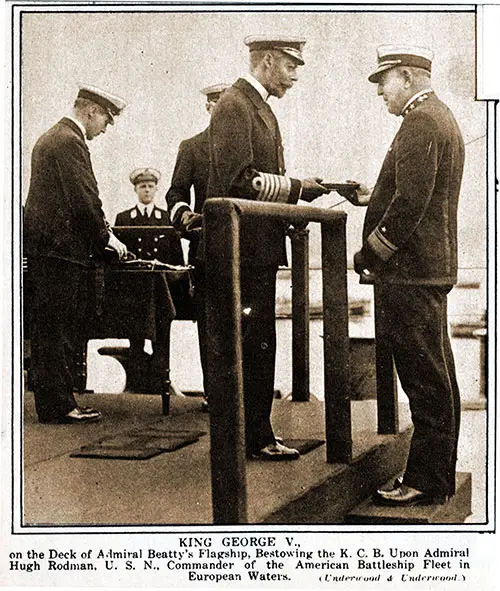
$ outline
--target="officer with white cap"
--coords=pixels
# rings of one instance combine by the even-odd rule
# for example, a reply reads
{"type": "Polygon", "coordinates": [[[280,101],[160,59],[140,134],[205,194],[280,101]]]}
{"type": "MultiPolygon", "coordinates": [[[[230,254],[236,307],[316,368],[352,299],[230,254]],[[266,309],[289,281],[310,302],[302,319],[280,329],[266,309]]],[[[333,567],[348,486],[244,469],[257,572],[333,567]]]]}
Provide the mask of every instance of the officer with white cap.
{"type": "MultiPolygon", "coordinates": [[[[133,186],[137,197],[137,203],[131,208],[117,214],[114,226],[153,226],[170,226],[168,211],[155,205],[155,197],[157,193],[161,174],[157,169],[150,167],[141,167],[133,170],[129,175],[129,179],[133,186]]],[[[145,343],[144,339],[131,336],[129,339],[130,345],[127,374],[127,388],[136,392],[144,391],[150,392],[155,389],[152,368],[155,362],[161,359],[162,347],[159,343],[152,341],[153,356],[146,353],[144,347],[145,343]]],[[[156,259],[163,262],[172,263],[174,258],[183,260],[180,239],[172,240],[159,239],[163,232],[159,231],[157,236],[151,238],[141,237],[139,242],[134,246],[129,245],[139,259],[156,259]]]]}
{"type": "MultiPolygon", "coordinates": [[[[170,186],[166,196],[172,222],[190,242],[188,259],[190,264],[194,265],[196,261],[196,254],[201,226],[201,214],[206,195],[209,167],[208,127],[201,132],[190,138],[183,140],[180,144],[170,186]],[[191,187],[194,191],[194,204],[191,195],[191,187]]],[[[228,88],[228,84],[218,83],[204,88],[200,91],[206,97],[206,110],[210,114],[223,92],[228,88]]]]}
{"type": "Polygon", "coordinates": [[[122,99],[94,86],[82,85],[79,90],[71,115],[63,118],[37,140],[32,153],[30,186],[24,213],[24,241],[34,295],[31,333],[32,355],[31,362],[36,410],[41,423],[82,423],[101,419],[100,411],[78,405],[74,397],[72,368],[84,319],[82,315],[92,285],[86,285],[88,278],[87,269],[101,266],[105,247],[113,248],[121,259],[127,255],[126,246],[113,235],[103,212],[97,183],[92,167],[89,150],[86,142],[105,132],[127,104],[122,99]]]}
{"type": "Polygon", "coordinates": [[[159,207],[155,203],[155,197],[158,189],[158,185],[161,175],[159,171],[150,167],[138,168],[130,172],[129,179],[134,188],[138,201],[134,207],[118,213],[115,222],[115,226],[165,226],[169,224],[167,211],[159,207]]]}
{"type": "Polygon", "coordinates": [[[389,149],[370,199],[364,222],[362,249],[354,256],[354,267],[364,282],[374,282],[378,313],[381,320],[381,330],[392,353],[402,387],[409,398],[414,428],[404,476],[389,490],[379,490],[373,498],[376,503],[397,506],[443,503],[455,493],[455,475],[460,417],[460,397],[447,323],[447,295],[457,280],[457,210],[464,163],[464,142],[456,121],[450,110],[436,95],[431,86],[432,51],[424,47],[385,45],[378,48],[378,66],[369,76],[369,81],[375,84],[390,113],[404,119],[389,149]]]}
{"type": "MultiPolygon", "coordinates": [[[[198,299],[197,287],[199,276],[197,265],[197,253],[201,229],[203,205],[205,201],[209,170],[209,141],[208,127],[201,132],[190,138],[183,140],[180,144],[170,186],[166,198],[173,225],[179,229],[183,237],[189,240],[188,262],[195,267],[195,298],[196,304],[198,299]],[[191,195],[191,188],[194,193],[194,200],[191,195]]],[[[228,88],[228,84],[218,83],[202,88],[201,93],[206,99],[206,110],[210,114],[223,93],[228,88]]],[[[206,342],[203,323],[204,315],[198,318],[198,331],[200,356],[204,377],[206,373],[206,342]]],[[[208,403],[205,399],[202,406],[203,411],[208,411],[208,403]]]]}
{"type": "MultiPolygon", "coordinates": [[[[298,68],[304,64],[303,49],[306,41],[303,37],[287,36],[251,36],[244,39],[250,53],[250,73],[238,79],[224,94],[215,107],[210,121],[210,170],[207,198],[224,196],[242,198],[264,202],[297,203],[299,198],[310,201],[329,191],[316,178],[296,179],[286,176],[281,135],[278,122],[268,102],[269,95],[281,99],[298,79],[298,68]]],[[[286,446],[273,432],[270,418],[273,400],[276,345],[275,309],[276,295],[276,278],[278,266],[286,263],[285,228],[282,222],[271,219],[259,219],[258,223],[253,220],[243,220],[240,237],[240,280],[242,307],[252,310],[244,319],[243,364],[246,445],[247,456],[264,460],[293,460],[299,457],[298,449],[286,446]]]]}

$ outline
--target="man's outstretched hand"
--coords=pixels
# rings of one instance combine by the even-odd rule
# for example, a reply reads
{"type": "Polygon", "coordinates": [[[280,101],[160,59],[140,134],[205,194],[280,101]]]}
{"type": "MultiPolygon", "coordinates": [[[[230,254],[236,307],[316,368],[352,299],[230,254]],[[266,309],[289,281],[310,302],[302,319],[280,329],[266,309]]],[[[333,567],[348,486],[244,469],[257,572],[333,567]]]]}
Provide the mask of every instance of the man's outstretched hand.
{"type": "Polygon", "coordinates": [[[344,186],[335,188],[335,191],[345,199],[355,206],[365,206],[370,202],[371,193],[367,186],[363,184],[347,180],[344,186]]]}
{"type": "Polygon", "coordinates": [[[302,193],[300,199],[307,202],[311,202],[320,196],[324,194],[329,192],[329,190],[321,184],[322,179],[317,177],[310,177],[302,180],[302,193]]]}

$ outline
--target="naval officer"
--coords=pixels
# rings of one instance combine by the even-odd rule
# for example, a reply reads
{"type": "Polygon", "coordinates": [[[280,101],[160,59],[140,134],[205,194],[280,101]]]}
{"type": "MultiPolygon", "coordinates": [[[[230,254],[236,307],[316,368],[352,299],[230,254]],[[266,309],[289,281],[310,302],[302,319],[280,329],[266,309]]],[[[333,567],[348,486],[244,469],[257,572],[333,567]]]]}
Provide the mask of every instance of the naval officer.
{"type": "MultiPolygon", "coordinates": [[[[195,230],[201,228],[201,213],[205,202],[209,168],[209,154],[208,127],[201,132],[190,138],[183,140],[180,144],[170,187],[167,193],[166,198],[172,222],[190,241],[188,260],[189,264],[196,265],[196,255],[199,239],[199,232],[195,230]],[[191,195],[191,188],[194,188],[194,204],[191,195]]],[[[215,84],[200,90],[206,99],[206,110],[210,114],[223,92],[229,87],[225,84],[215,84]]]]}
{"type": "MultiPolygon", "coordinates": [[[[277,37],[252,36],[244,39],[250,53],[250,73],[236,81],[220,98],[213,111],[209,127],[210,149],[210,171],[206,198],[223,196],[270,202],[295,203],[300,199],[310,201],[328,191],[313,178],[299,180],[286,176],[281,135],[277,120],[268,102],[268,97],[282,98],[298,79],[298,68],[304,64],[303,49],[306,39],[294,37],[277,37]]],[[[266,460],[291,460],[299,457],[298,450],[286,446],[274,434],[270,419],[274,390],[276,343],[275,308],[276,300],[276,278],[278,266],[286,264],[285,239],[286,227],[282,222],[270,219],[249,220],[242,220],[240,237],[241,285],[242,308],[252,310],[243,321],[243,369],[246,451],[248,457],[266,460]]]]}
{"type": "MultiPolygon", "coordinates": [[[[203,375],[206,376],[206,339],[205,314],[197,314],[201,304],[197,284],[202,280],[197,263],[197,253],[201,229],[203,205],[205,201],[209,169],[209,136],[207,127],[201,132],[190,138],[183,140],[180,144],[170,187],[166,195],[166,199],[173,225],[180,230],[182,236],[189,240],[188,262],[195,267],[194,275],[195,304],[197,320],[199,349],[203,375]],[[191,195],[191,188],[194,188],[194,204],[191,195]]],[[[225,84],[215,84],[202,89],[201,93],[205,96],[207,112],[210,114],[223,92],[229,87],[225,84]]],[[[206,388],[204,384],[205,398],[202,405],[203,411],[208,411],[208,401],[206,397],[206,388]]]]}
{"type": "Polygon", "coordinates": [[[127,104],[120,98],[93,86],[81,86],[71,114],[63,118],[37,140],[32,152],[30,185],[24,213],[24,238],[34,296],[32,312],[32,369],[36,410],[41,423],[83,423],[101,419],[101,413],[94,409],[78,405],[73,394],[73,365],[83,322],[82,314],[86,304],[92,297],[92,287],[87,270],[101,264],[105,247],[114,249],[121,260],[127,255],[127,248],[113,234],[105,217],[87,143],[106,131],[127,104]]]}
{"type": "Polygon", "coordinates": [[[159,171],[153,168],[138,168],[130,173],[129,179],[133,186],[138,200],[137,204],[133,207],[117,214],[115,222],[115,226],[165,226],[169,224],[167,211],[157,206],[155,200],[161,175],[159,171]]]}
{"type": "Polygon", "coordinates": [[[431,85],[432,50],[420,47],[386,45],[379,48],[377,68],[369,77],[386,104],[389,113],[402,118],[401,125],[387,153],[368,205],[363,230],[363,247],[354,257],[355,270],[366,280],[374,282],[379,315],[392,352],[400,382],[409,399],[414,430],[403,479],[395,481],[393,489],[378,491],[374,499],[377,503],[401,506],[428,503],[442,503],[455,493],[455,475],[460,418],[460,398],[447,324],[447,295],[457,281],[457,212],[464,162],[464,144],[460,130],[450,109],[438,98],[431,85]]]}

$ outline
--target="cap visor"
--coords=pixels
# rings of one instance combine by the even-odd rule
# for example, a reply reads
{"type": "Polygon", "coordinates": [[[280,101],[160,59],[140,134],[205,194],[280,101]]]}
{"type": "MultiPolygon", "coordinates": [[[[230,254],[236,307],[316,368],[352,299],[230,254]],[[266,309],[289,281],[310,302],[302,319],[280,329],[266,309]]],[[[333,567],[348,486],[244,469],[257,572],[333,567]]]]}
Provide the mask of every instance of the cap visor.
{"type": "Polygon", "coordinates": [[[297,50],[286,48],[276,48],[278,49],[284,53],[285,53],[293,58],[297,61],[299,65],[304,65],[304,60],[301,53],[297,50]]]}
{"type": "Polygon", "coordinates": [[[400,65],[400,60],[394,61],[383,63],[378,66],[376,70],[369,75],[368,80],[373,83],[377,83],[379,80],[381,74],[386,71],[400,65]]]}

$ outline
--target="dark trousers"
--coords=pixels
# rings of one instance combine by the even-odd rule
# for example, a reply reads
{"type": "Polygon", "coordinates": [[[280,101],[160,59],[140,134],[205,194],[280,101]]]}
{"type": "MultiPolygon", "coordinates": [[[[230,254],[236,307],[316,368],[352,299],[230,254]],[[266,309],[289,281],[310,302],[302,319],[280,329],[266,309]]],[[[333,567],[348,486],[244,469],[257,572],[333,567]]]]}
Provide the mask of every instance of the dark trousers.
{"type": "Polygon", "coordinates": [[[452,496],[455,492],[455,476],[460,419],[460,398],[453,355],[448,334],[447,315],[447,296],[452,286],[406,285],[384,285],[376,285],[378,300],[378,311],[381,315],[384,330],[390,342],[397,372],[402,386],[409,399],[412,420],[414,427],[404,478],[407,485],[434,496],[452,496]]]}
{"type": "Polygon", "coordinates": [[[77,350],[82,343],[79,337],[84,308],[88,294],[88,273],[84,267],[64,260],[47,257],[29,258],[29,270],[33,293],[33,300],[31,324],[31,367],[36,410],[40,421],[59,419],[77,406],[73,393],[74,371],[74,362],[77,350]]]}
{"type": "MultiPolygon", "coordinates": [[[[277,267],[259,267],[243,266],[240,271],[242,319],[242,345],[246,448],[248,453],[254,452],[275,441],[270,419],[274,392],[276,345],[276,327],[275,312],[277,267]]],[[[198,318],[200,337],[200,348],[206,348],[207,339],[203,336],[206,332],[206,294],[204,272],[198,268],[196,285],[197,293],[198,318]]],[[[206,375],[206,350],[201,355],[204,372],[206,375]]]]}

